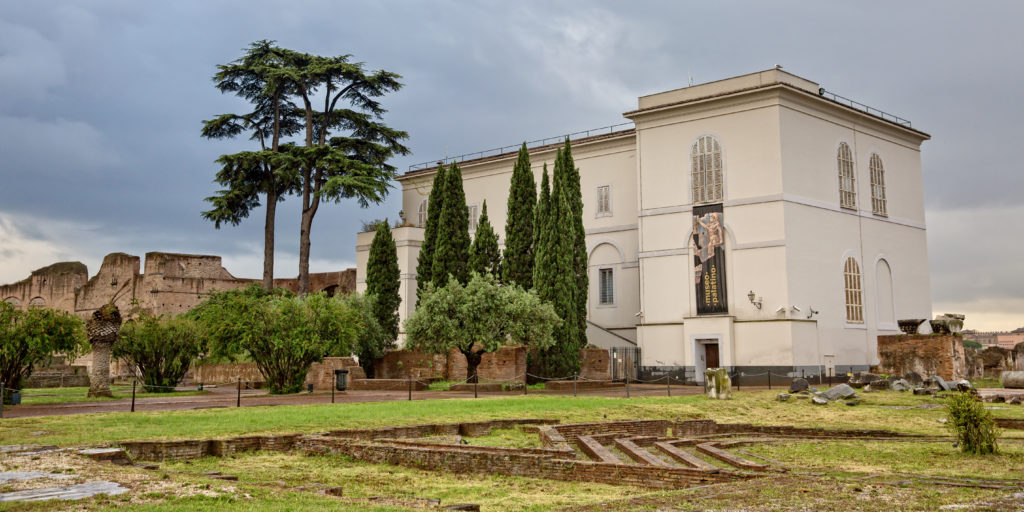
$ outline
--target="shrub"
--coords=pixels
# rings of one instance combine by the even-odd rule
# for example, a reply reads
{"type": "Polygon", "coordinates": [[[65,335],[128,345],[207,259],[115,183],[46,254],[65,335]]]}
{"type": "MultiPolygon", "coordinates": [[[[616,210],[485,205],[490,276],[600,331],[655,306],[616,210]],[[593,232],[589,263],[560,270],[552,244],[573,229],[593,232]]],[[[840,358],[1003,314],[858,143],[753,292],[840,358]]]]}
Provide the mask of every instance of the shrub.
{"type": "Polygon", "coordinates": [[[50,309],[30,309],[26,311],[18,310],[6,302],[0,302],[0,382],[4,382],[7,389],[19,389],[23,378],[31,374],[35,366],[48,362],[53,354],[60,353],[72,359],[87,347],[83,322],[77,317],[66,313],[50,309]]]}
{"type": "MultiPolygon", "coordinates": [[[[374,296],[356,293],[352,293],[340,298],[346,307],[359,314],[360,327],[352,349],[359,359],[359,364],[364,370],[368,378],[374,378],[373,364],[375,359],[382,357],[389,350],[395,348],[395,340],[377,321],[377,316],[376,300],[374,296]]],[[[345,356],[349,354],[330,354],[334,355],[345,356]]]]}
{"type": "Polygon", "coordinates": [[[248,356],[257,366],[271,393],[281,394],[301,391],[310,365],[331,354],[351,354],[361,325],[359,313],[338,298],[329,298],[322,294],[310,294],[300,297],[285,291],[264,291],[256,284],[245,289],[217,292],[190,313],[200,321],[209,340],[211,355],[231,357],[241,355],[248,356]]]}
{"type": "Polygon", "coordinates": [[[162,316],[157,317],[147,314],[143,314],[122,326],[117,342],[113,345],[113,356],[125,360],[142,379],[147,392],[171,392],[188,370],[193,360],[204,351],[204,338],[196,321],[190,318],[182,317],[175,318],[162,316]]]}
{"type": "Polygon", "coordinates": [[[997,440],[998,434],[991,414],[973,394],[964,392],[958,392],[952,394],[947,400],[947,407],[948,425],[955,433],[958,445],[962,452],[970,454],[989,454],[997,452],[997,440]]]}

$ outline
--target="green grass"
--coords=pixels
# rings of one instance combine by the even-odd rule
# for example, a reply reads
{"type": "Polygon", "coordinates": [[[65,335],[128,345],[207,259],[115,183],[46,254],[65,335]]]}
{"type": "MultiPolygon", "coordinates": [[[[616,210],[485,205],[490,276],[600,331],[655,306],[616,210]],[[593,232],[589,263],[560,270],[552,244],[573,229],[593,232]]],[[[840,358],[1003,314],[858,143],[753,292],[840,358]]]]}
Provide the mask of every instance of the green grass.
{"type": "MultiPolygon", "coordinates": [[[[914,406],[942,402],[934,398],[914,396],[908,393],[884,392],[864,394],[864,403],[856,408],[837,403],[816,407],[805,400],[792,399],[783,403],[772,400],[778,391],[743,391],[734,393],[732,400],[710,400],[702,396],[623,398],[592,396],[515,395],[490,398],[401,401],[123,413],[107,413],[6,419],[0,422],[0,444],[45,443],[63,445],[108,443],[125,440],[210,438],[259,433],[314,432],[345,428],[367,428],[389,425],[468,421],[505,418],[550,418],[571,422],[642,418],[686,419],[709,418],[724,422],[847,428],[880,429],[945,436],[950,434],[938,420],[946,415],[944,409],[886,409],[878,406],[914,406]]],[[[1024,418],[1024,410],[1018,405],[992,411],[997,416],[1024,418]]]]}
{"type": "MultiPolygon", "coordinates": [[[[100,402],[131,398],[132,394],[131,386],[112,386],[114,397],[86,397],[89,387],[39,388],[29,388],[23,390],[22,405],[58,404],[63,403],[92,402],[100,402]]],[[[146,393],[140,384],[136,392],[136,398],[145,398],[200,395],[209,393],[205,391],[175,391],[167,393],[146,393]]]]}
{"type": "Polygon", "coordinates": [[[976,388],[1003,388],[1002,384],[998,378],[986,378],[982,379],[976,379],[971,381],[972,385],[976,388]]]}
{"type": "Polygon", "coordinates": [[[454,383],[451,381],[440,380],[431,382],[428,386],[428,390],[433,391],[449,391],[450,386],[454,383]]]}

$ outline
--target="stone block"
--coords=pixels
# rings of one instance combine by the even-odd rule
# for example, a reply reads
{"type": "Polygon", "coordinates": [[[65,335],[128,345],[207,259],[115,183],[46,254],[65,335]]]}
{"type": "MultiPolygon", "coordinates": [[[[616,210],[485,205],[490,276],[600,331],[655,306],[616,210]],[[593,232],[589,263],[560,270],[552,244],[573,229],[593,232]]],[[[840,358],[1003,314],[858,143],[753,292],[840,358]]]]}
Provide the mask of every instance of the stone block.
{"type": "Polygon", "coordinates": [[[705,393],[709,398],[718,399],[727,399],[731,398],[731,379],[726,368],[716,368],[714,369],[707,369],[705,372],[705,393]]]}

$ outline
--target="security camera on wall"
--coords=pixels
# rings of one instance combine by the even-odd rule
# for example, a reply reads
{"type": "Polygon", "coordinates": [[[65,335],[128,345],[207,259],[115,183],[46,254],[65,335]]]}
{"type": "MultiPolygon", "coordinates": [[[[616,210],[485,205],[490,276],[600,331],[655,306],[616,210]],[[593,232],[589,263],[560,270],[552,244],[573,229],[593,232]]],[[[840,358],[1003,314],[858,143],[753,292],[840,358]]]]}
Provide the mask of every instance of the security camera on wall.
{"type": "Polygon", "coordinates": [[[784,306],[780,306],[776,311],[777,313],[782,314],[786,312],[787,310],[788,309],[784,306]]]}

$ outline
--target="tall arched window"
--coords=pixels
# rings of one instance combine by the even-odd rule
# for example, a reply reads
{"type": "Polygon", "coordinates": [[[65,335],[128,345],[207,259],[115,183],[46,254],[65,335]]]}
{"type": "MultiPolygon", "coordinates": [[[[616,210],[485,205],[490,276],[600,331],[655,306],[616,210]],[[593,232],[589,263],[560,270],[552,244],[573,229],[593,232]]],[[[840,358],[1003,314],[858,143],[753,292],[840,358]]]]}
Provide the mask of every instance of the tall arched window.
{"type": "Polygon", "coordinates": [[[421,227],[425,227],[426,222],[427,218],[428,206],[428,200],[424,199],[420,204],[418,210],[418,219],[417,226],[421,227]]]}
{"type": "Polygon", "coordinates": [[[848,257],[844,266],[846,317],[847,323],[864,323],[863,310],[863,300],[861,275],[858,262],[852,257],[848,257]]]}
{"type": "Polygon", "coordinates": [[[878,323],[880,327],[884,326],[891,327],[896,325],[894,309],[894,298],[892,272],[888,262],[884,259],[879,259],[876,264],[875,274],[876,276],[876,290],[878,314],[879,314],[878,323]]]}
{"type": "Polygon", "coordinates": [[[723,196],[722,159],[720,143],[713,136],[703,136],[698,139],[691,149],[691,178],[692,200],[693,204],[700,204],[722,202],[723,196]]]}
{"type": "Polygon", "coordinates": [[[872,153],[870,160],[870,176],[872,200],[872,210],[875,215],[887,216],[887,209],[884,170],[882,161],[878,154],[872,153]]]}
{"type": "Polygon", "coordinates": [[[837,155],[837,163],[839,178],[840,204],[841,208],[856,209],[856,183],[854,162],[850,148],[845,142],[839,144],[837,155]]]}
{"type": "Polygon", "coordinates": [[[28,305],[28,309],[38,309],[46,307],[46,301],[41,297],[36,297],[31,299],[28,305]]]}

